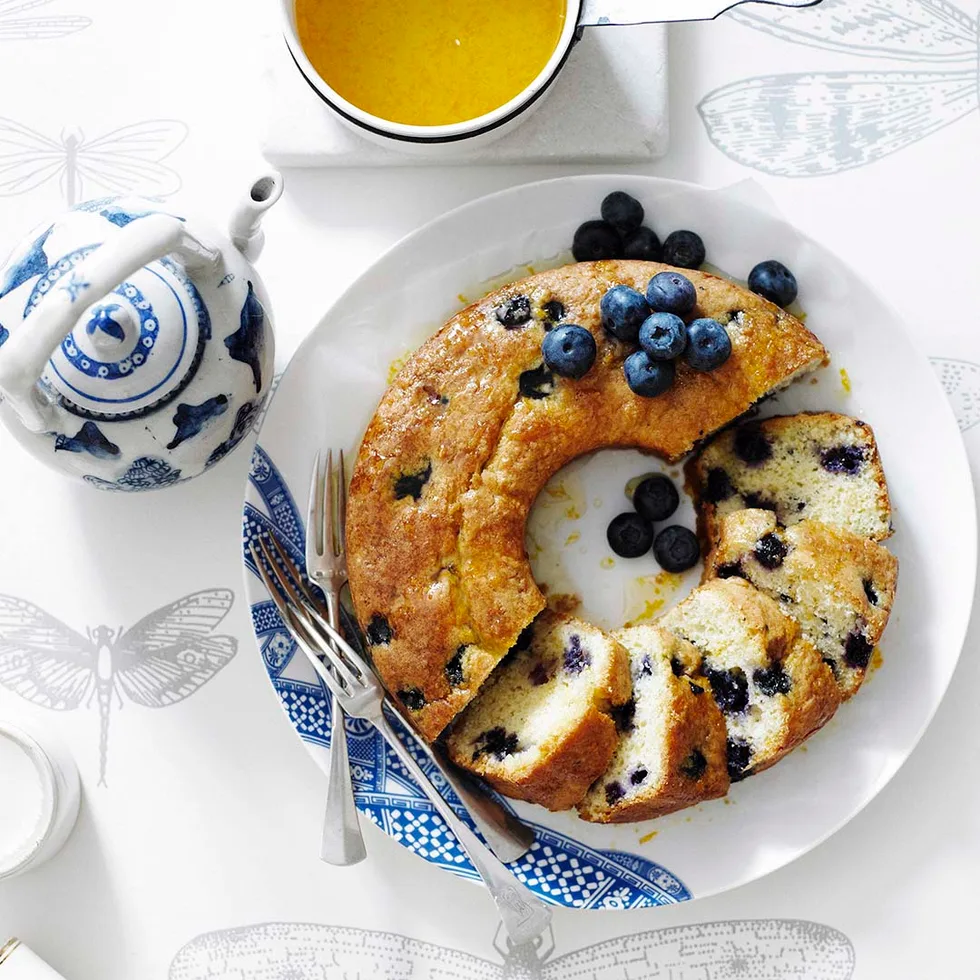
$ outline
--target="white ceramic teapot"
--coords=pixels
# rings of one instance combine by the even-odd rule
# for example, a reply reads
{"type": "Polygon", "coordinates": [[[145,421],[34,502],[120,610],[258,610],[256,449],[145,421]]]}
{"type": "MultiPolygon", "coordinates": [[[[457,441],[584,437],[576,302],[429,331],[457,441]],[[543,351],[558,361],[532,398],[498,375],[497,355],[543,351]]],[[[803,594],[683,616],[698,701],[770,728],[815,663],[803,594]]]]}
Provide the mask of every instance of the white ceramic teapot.
{"type": "Polygon", "coordinates": [[[161,203],[135,197],[104,198],[80,204],[54,221],[42,224],[14,251],[0,275],[0,418],[31,453],[54,467],[105,490],[138,491],[168,486],[200,474],[230,452],[248,432],[271,387],[274,359],[273,327],[264,288],[250,264],[262,247],[261,216],[282,194],[282,176],[272,172],[255,181],[224,234],[161,203]]]}

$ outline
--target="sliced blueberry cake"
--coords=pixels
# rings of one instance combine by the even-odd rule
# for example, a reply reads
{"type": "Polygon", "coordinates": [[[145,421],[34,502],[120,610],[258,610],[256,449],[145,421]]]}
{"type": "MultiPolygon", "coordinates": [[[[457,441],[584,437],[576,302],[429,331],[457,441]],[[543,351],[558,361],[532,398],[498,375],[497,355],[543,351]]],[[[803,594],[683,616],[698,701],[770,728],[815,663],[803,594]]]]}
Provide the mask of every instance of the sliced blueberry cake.
{"type": "Polygon", "coordinates": [[[691,643],[698,653],[696,661],[680,658],[678,666],[686,676],[705,678],[725,719],[727,730],[727,765],[732,782],[773,765],[832,717],[842,698],[830,666],[802,635],[798,623],[781,612],[779,604],[741,578],[713,579],[699,587],[658,621],[658,625],[691,643]]]}
{"type": "Polygon", "coordinates": [[[481,776],[504,794],[557,810],[568,809],[580,801],[590,786],[607,767],[617,744],[617,716],[622,724],[631,695],[630,664],[626,649],[596,626],[547,611],[535,620],[525,647],[516,649],[495,670],[479,695],[461,715],[444,741],[453,762],[481,776]]]}
{"type": "Polygon", "coordinates": [[[755,509],[735,512],[721,520],[718,542],[706,562],[705,577],[743,578],[779,602],[781,610],[800,624],[804,637],[812,643],[833,671],[845,699],[851,697],[861,686],[873,651],[887,624],[897,588],[898,561],[884,546],[845,530],[812,520],[804,520],[787,528],[779,525],[773,512],[755,509]]]}
{"type": "Polygon", "coordinates": [[[883,540],[891,534],[889,497],[874,434],[867,424],[837,413],[804,413],[747,422],[721,432],[686,465],[687,480],[698,507],[700,530],[707,546],[717,541],[720,521],[729,513],[748,508],[772,510],[781,524],[788,526],[806,519],[818,520],[874,540],[883,540]]]}
{"type": "Polygon", "coordinates": [[[710,694],[705,679],[685,676],[682,664],[697,662],[698,654],[686,642],[654,625],[640,625],[616,631],[613,635],[630,653],[633,688],[633,699],[615,713],[620,735],[611,763],[578,806],[579,815],[589,821],[607,823],[630,822],[655,818],[697,803],[725,795],[729,785],[726,758],[726,726],[722,715],[710,694]]]}
{"type": "Polygon", "coordinates": [[[556,470],[585,453],[611,446],[636,447],[675,461],[765,396],[821,365],[828,355],[817,339],[795,317],[741,286],[697,270],[678,271],[654,262],[617,260],[577,264],[543,272],[501,288],[456,314],[404,364],[383,396],[362,440],[350,486],[346,528],[351,597],[380,675],[421,735],[434,740],[472,699],[524,629],[546,605],[533,576],[524,544],[526,518],[538,494],[556,470]],[[672,382],[656,396],[625,369],[637,353],[639,322],[603,317],[602,302],[621,286],[633,297],[632,313],[649,315],[649,283],[664,274],[671,283],[686,281],[684,315],[696,322],[714,320],[707,347],[655,366],[643,353],[650,377],[672,382]],[[724,352],[724,364],[707,356],[724,352]]]}

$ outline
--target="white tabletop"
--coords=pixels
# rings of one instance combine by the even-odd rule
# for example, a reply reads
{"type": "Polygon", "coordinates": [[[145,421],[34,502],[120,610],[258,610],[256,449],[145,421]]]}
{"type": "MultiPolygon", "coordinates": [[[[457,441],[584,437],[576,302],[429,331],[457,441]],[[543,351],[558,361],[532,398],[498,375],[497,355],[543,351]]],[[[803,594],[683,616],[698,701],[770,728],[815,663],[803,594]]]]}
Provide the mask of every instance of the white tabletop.
{"type": "MultiPolygon", "coordinates": [[[[444,953],[385,938],[407,965],[399,971],[366,947],[347,973],[279,972],[275,976],[427,976],[421,960],[441,963],[446,977],[478,975],[447,950],[460,950],[488,962],[480,975],[501,976],[492,904],[480,889],[428,866],[367,825],[368,861],[350,870],[333,869],[316,860],[324,780],[281,713],[254,646],[241,583],[238,527],[249,452],[240,451],[205,477],[155,496],[102,495],[49,474],[2,432],[0,592],[27,599],[76,629],[131,626],[148,613],[198,589],[232,589],[237,601],[220,629],[238,639],[238,655],[195,695],[163,710],[113,703],[104,784],[100,786],[99,713],[95,704],[64,713],[26,708],[70,741],[81,771],[85,798],[78,827],[63,852],[42,868],[0,885],[0,939],[16,933],[70,980],[165,978],[178,951],[201,934],[270,922],[376,929],[443,947],[444,953]]],[[[713,185],[755,178],[791,221],[836,251],[893,300],[928,356],[980,363],[980,195],[978,187],[976,0],[958,0],[963,20],[946,31],[914,0],[889,0],[874,52],[848,49],[861,0],[824,0],[821,14],[801,12],[796,41],[755,30],[730,18],[670,29],[671,145],[666,157],[643,171],[713,185]],[[722,130],[718,108],[748,124],[722,130]]],[[[980,666],[974,629],[949,692],[917,751],[869,807],[831,839],[774,875],[719,897],[668,907],[616,913],[555,912],[553,958],[620,936],[739,919],[802,919],[841,931],[854,947],[857,980],[975,975],[975,876],[980,870],[980,767],[975,722],[980,666]]],[[[57,154],[76,127],[88,141],[142,120],[166,120],[157,191],[174,191],[218,217],[262,166],[257,150],[258,41],[274,13],[272,0],[176,0],[165,6],[110,0],[52,0],[46,7],[6,0],[0,4],[0,115],[37,134],[23,137],[39,153],[57,154]],[[27,19],[43,34],[79,27],[70,36],[20,39],[27,19]]],[[[501,187],[571,171],[568,167],[289,171],[286,196],[267,218],[268,245],[260,267],[275,306],[282,363],[344,286],[394,240],[444,210],[501,187]]],[[[0,170],[0,252],[67,200],[106,193],[80,166],[42,181],[18,194],[0,170]]],[[[674,977],[655,968],[668,936],[650,934],[635,941],[650,952],[614,969],[604,946],[559,970],[543,966],[527,976],[674,977]]],[[[264,950],[299,928],[247,932],[241,976],[257,975],[264,950]]],[[[738,946],[748,933],[732,928],[731,960],[721,976],[739,976],[738,946]]],[[[973,465],[980,468],[980,427],[963,431],[973,465]]],[[[0,708],[26,709],[22,699],[0,687],[0,708]]],[[[816,964],[776,976],[824,976],[816,964]]],[[[325,950],[342,934],[319,930],[325,950]]]]}

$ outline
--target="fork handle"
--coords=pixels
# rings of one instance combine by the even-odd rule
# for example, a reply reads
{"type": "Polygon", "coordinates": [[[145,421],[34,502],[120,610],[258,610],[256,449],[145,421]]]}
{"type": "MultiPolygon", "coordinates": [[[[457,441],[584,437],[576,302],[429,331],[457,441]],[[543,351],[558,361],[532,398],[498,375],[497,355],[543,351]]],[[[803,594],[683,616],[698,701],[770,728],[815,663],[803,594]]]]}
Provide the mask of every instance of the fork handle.
{"type": "MultiPolygon", "coordinates": [[[[337,866],[351,866],[366,859],[366,849],[357,813],[351,777],[344,714],[336,696],[331,695],[332,710],[330,758],[326,799],[320,846],[320,857],[324,862],[337,866]]],[[[337,597],[333,589],[324,589],[329,621],[335,628],[339,628],[339,611],[337,597]]]]}
{"type": "Polygon", "coordinates": [[[456,837],[471,862],[485,883],[497,908],[507,935],[516,945],[526,943],[540,935],[548,926],[552,917],[551,911],[544,902],[524,887],[457,816],[428,778],[398,736],[382,711],[377,719],[372,719],[382,735],[401,760],[418,786],[423,790],[456,837]]]}

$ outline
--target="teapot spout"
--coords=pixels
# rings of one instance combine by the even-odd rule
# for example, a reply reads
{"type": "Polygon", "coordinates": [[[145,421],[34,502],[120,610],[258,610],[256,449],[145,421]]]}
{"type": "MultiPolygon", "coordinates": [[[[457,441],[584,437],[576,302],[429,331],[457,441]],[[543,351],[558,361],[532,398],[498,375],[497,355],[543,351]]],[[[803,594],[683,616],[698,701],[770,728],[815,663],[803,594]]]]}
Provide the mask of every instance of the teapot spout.
{"type": "Polygon", "coordinates": [[[256,179],[251,186],[248,195],[239,203],[232,216],[230,224],[230,237],[233,243],[249,261],[254,261],[260,253],[264,244],[264,233],[261,228],[261,223],[266,211],[279,200],[283,191],[283,179],[280,173],[271,171],[256,179]]]}

